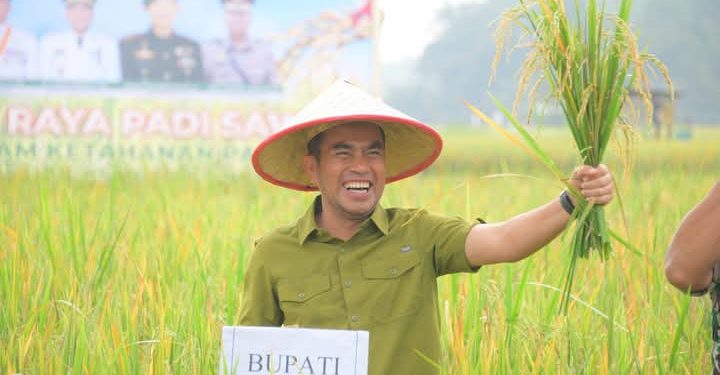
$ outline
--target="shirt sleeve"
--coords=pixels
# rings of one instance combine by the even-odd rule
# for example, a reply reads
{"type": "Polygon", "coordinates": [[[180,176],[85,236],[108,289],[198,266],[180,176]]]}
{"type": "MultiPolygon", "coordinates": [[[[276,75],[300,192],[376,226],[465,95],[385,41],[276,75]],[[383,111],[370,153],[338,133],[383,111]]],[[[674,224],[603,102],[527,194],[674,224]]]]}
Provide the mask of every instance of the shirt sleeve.
{"type": "Polygon", "coordinates": [[[201,50],[199,44],[193,42],[193,47],[194,55],[197,61],[197,65],[192,73],[191,80],[195,82],[205,82],[204,71],[204,58],[201,50]]]}
{"type": "Polygon", "coordinates": [[[127,38],[120,41],[119,47],[120,55],[120,60],[121,74],[124,81],[130,81],[139,79],[139,74],[136,73],[134,69],[133,58],[133,39],[127,38]]]}
{"type": "Polygon", "coordinates": [[[281,326],[283,319],[283,314],[279,307],[277,296],[274,290],[272,278],[270,273],[266,266],[262,256],[261,245],[259,242],[250,257],[244,278],[243,292],[239,324],[241,325],[254,326],[281,326]]]}
{"type": "Polygon", "coordinates": [[[109,82],[119,82],[121,79],[120,56],[117,42],[112,39],[108,38],[103,41],[103,70],[104,68],[102,79],[103,79],[109,82]]]}
{"type": "Polygon", "coordinates": [[[41,39],[39,44],[38,53],[39,57],[34,61],[34,72],[35,78],[43,79],[44,80],[48,79],[52,79],[51,75],[51,60],[53,53],[54,48],[52,44],[51,36],[48,35],[41,39]]]}
{"type": "Polygon", "coordinates": [[[449,217],[433,214],[427,214],[427,226],[423,225],[430,237],[429,241],[433,244],[433,253],[435,265],[436,276],[441,276],[446,274],[462,272],[475,272],[481,267],[472,267],[469,263],[465,255],[465,247],[466,239],[473,226],[484,222],[479,219],[472,221],[468,221],[459,217],[449,217]]]}
{"type": "Polygon", "coordinates": [[[41,59],[38,41],[34,37],[30,37],[26,42],[24,42],[27,49],[27,71],[26,78],[31,79],[41,79],[41,72],[40,59],[41,59]]]}

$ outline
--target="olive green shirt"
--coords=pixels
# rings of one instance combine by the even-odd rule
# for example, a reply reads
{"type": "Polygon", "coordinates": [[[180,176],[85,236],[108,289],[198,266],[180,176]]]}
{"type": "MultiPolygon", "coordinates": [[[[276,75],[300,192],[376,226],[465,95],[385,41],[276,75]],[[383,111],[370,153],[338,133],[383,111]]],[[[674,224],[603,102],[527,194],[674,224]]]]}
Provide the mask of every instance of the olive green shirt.
{"type": "Polygon", "coordinates": [[[474,223],[461,219],[432,214],[420,209],[384,209],[378,206],[353,237],[345,242],[331,236],[316,225],[314,213],[320,209],[320,197],[296,224],[277,229],[257,241],[245,274],[243,299],[239,324],[258,326],[295,326],[307,328],[328,328],[370,331],[369,373],[373,375],[396,374],[439,374],[438,370],[417,352],[442,365],[442,355],[436,277],[451,273],[476,271],[467,262],[464,251],[466,237],[474,223]]]}

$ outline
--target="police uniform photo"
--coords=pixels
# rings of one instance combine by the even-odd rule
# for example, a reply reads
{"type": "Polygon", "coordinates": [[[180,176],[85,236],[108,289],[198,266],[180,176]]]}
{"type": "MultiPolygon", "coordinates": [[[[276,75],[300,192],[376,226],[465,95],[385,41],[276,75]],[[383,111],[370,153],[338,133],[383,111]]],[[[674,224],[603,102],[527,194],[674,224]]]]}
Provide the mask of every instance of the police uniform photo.
{"type": "Polygon", "coordinates": [[[250,33],[254,0],[221,0],[223,6],[225,22],[227,29],[227,37],[214,39],[203,45],[203,53],[205,76],[208,82],[218,84],[269,85],[277,83],[276,74],[276,66],[271,45],[269,41],[251,38],[250,33]]]}
{"type": "Polygon", "coordinates": [[[199,45],[193,40],[176,34],[172,24],[178,11],[177,0],[144,0],[145,7],[151,19],[151,29],[145,33],[124,38],[120,44],[123,77],[124,81],[143,82],[203,82],[202,63],[202,58],[199,45]]]}
{"type": "Polygon", "coordinates": [[[248,85],[267,85],[276,83],[274,58],[270,46],[262,41],[251,41],[239,47],[224,39],[215,39],[203,46],[203,53],[206,79],[212,83],[232,83],[248,85]]]}

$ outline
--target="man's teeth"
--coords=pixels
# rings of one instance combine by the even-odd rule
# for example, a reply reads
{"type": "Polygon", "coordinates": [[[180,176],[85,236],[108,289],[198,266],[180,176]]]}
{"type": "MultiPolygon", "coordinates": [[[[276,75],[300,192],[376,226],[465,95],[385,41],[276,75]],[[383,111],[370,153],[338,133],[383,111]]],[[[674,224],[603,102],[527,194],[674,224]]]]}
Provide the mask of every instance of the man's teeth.
{"type": "Polygon", "coordinates": [[[370,182],[349,182],[344,185],[345,188],[349,190],[368,190],[370,186],[370,182]]]}

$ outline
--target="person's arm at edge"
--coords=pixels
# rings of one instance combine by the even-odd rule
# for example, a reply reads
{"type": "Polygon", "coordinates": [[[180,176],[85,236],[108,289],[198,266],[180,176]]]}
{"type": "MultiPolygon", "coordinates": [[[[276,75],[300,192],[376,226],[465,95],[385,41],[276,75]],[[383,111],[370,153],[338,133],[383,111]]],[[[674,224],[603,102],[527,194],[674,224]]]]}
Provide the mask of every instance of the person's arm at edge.
{"type": "MultiPolygon", "coordinates": [[[[543,247],[563,231],[567,224],[570,216],[562,207],[559,199],[555,198],[547,204],[499,223],[487,224],[480,224],[473,227],[466,240],[465,253],[469,263],[475,267],[497,263],[514,262],[521,260],[531,255],[543,247]]],[[[574,171],[570,181],[582,194],[586,199],[600,205],[604,205],[610,202],[613,197],[614,189],[612,176],[605,165],[601,165],[596,168],[585,166],[579,168],[574,171]]]]}
{"type": "Polygon", "coordinates": [[[665,273],[669,282],[680,290],[697,292],[705,289],[711,284],[713,266],[720,261],[720,181],[718,181],[703,200],[694,207],[682,220],[665,255],[665,273]]]}

